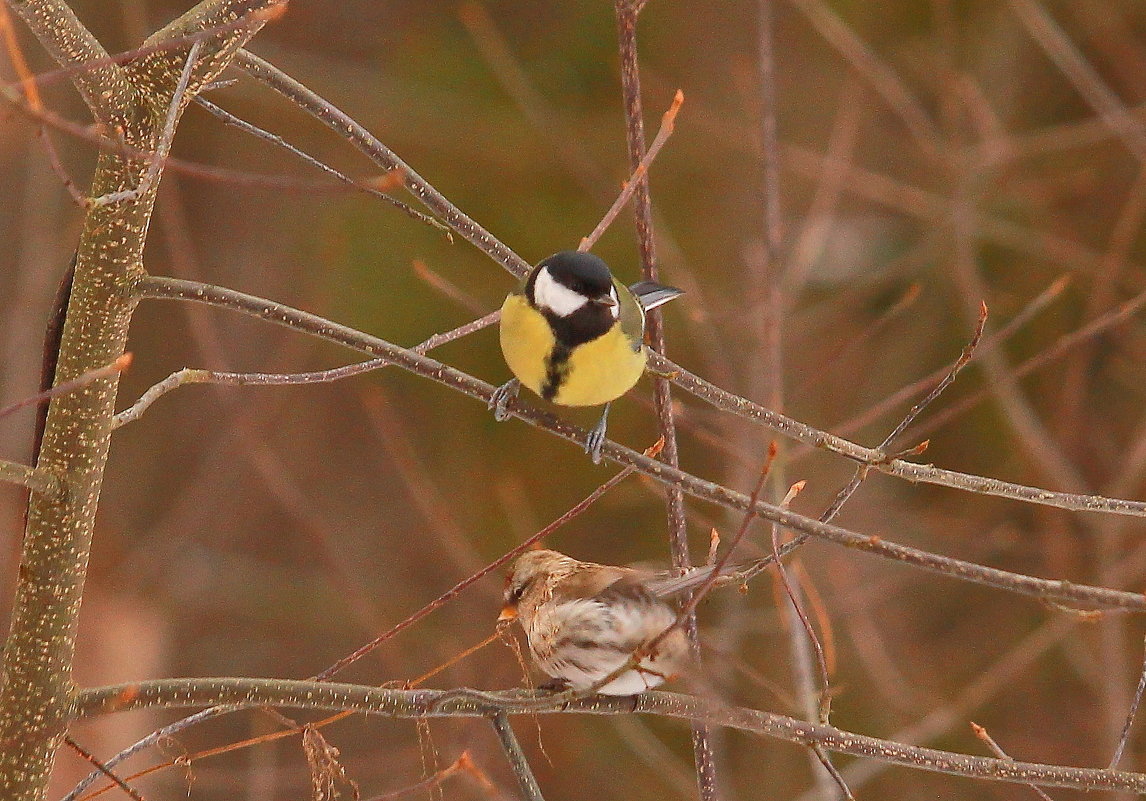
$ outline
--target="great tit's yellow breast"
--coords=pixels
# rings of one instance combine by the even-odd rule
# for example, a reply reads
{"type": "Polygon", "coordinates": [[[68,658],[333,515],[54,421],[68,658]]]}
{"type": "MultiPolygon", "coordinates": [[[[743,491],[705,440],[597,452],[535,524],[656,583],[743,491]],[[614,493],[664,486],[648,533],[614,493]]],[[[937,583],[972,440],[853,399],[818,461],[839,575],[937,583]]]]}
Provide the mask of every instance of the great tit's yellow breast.
{"type": "MultiPolygon", "coordinates": [[[[501,309],[500,342],[506,363],[523,386],[557,404],[569,406],[599,406],[618,398],[634,386],[645,370],[646,354],[639,340],[633,341],[619,321],[602,335],[562,353],[551,326],[543,314],[531,305],[522,293],[511,293],[506,299],[501,309]]],[[[641,311],[633,304],[639,327],[641,311]]],[[[626,303],[631,296],[622,295],[622,304],[626,303]]],[[[628,317],[624,309],[621,316],[628,317]]]]}
{"type": "Polygon", "coordinates": [[[552,402],[569,406],[598,406],[618,398],[634,386],[644,372],[646,361],[645,349],[637,343],[637,349],[618,323],[601,336],[574,348],[568,358],[565,376],[552,402]]]}
{"type": "Polygon", "coordinates": [[[521,384],[540,395],[547,371],[547,358],[557,343],[552,330],[544,316],[529,304],[523,294],[513,293],[508,295],[501,309],[500,342],[505,361],[521,384]]]}

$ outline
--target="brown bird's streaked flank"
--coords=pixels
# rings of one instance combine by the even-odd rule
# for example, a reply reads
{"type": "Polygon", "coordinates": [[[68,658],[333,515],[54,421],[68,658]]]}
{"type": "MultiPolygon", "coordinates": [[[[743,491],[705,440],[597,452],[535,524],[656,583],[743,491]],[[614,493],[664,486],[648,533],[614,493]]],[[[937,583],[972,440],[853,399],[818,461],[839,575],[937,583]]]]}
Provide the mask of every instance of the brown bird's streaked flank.
{"type": "MultiPolygon", "coordinates": [[[[506,580],[505,601],[499,620],[517,619],[524,629],[531,654],[538,667],[554,680],[553,686],[584,690],[621,668],[633,654],[645,648],[675,622],[677,611],[663,600],[662,580],[655,574],[643,574],[629,568],[582,562],[551,550],[529,551],[518,558],[506,580]]],[[[643,654],[638,666],[625,672],[597,690],[606,695],[632,695],[657,686],[681,672],[689,663],[689,649],[685,634],[679,627],[668,634],[649,654],[643,654]]],[[[704,577],[683,584],[677,580],[671,584],[670,593],[696,586],[704,577]]]]}

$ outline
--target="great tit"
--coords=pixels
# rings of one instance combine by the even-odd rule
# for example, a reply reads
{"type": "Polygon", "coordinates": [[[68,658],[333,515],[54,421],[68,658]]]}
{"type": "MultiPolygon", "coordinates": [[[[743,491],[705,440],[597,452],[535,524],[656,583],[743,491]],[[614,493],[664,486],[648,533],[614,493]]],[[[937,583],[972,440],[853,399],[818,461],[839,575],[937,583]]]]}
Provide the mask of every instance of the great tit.
{"type": "Polygon", "coordinates": [[[584,450],[599,463],[610,403],[633,387],[646,367],[646,353],[643,341],[646,312],[683,294],[679,289],[647,281],[626,287],[615,279],[604,261],[588,252],[562,251],[547,258],[534,267],[519,288],[508,295],[501,309],[500,342],[505,361],[516,377],[498,389],[489,403],[498,421],[508,416],[505,406],[523,384],[546,400],[564,406],[605,406],[600,420],[589,433],[584,450]]]}

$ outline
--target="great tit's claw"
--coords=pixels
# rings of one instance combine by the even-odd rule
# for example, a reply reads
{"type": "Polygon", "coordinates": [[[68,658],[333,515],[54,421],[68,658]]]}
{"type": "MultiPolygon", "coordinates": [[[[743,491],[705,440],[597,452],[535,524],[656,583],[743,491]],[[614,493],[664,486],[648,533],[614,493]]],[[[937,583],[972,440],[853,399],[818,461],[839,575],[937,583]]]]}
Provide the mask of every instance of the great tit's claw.
{"type": "Polygon", "coordinates": [[[594,464],[600,464],[602,458],[601,454],[601,450],[606,438],[607,420],[609,409],[611,404],[606,404],[600,419],[588,433],[585,444],[585,451],[590,457],[594,464]]]}
{"type": "Polygon", "coordinates": [[[521,385],[518,379],[514,378],[497,388],[491,397],[487,405],[493,411],[495,420],[499,422],[503,421],[509,417],[509,413],[507,406],[509,400],[517,396],[521,385]]]}

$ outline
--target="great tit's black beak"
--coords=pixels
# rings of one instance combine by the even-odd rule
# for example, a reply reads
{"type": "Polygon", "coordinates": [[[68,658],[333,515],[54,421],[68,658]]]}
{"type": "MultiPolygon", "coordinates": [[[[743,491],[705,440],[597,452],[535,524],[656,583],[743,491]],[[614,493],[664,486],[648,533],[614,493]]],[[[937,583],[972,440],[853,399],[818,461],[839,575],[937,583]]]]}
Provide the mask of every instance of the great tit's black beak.
{"type": "Polygon", "coordinates": [[[617,299],[610,295],[606,295],[592,300],[592,302],[609,309],[615,308],[619,305],[617,299]]]}

